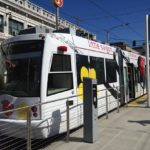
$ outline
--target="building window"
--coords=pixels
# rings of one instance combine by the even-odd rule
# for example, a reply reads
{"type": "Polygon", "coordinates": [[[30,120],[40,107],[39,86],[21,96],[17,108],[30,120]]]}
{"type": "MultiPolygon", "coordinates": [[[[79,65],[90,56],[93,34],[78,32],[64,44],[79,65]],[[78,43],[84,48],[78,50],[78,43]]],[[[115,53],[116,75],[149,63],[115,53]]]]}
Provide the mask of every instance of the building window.
{"type": "Polygon", "coordinates": [[[20,22],[12,19],[10,17],[9,20],[9,33],[10,35],[14,35],[18,34],[19,31],[23,29],[23,23],[20,22]]]}
{"type": "Polygon", "coordinates": [[[0,32],[3,32],[3,17],[4,16],[0,15],[0,32]]]}

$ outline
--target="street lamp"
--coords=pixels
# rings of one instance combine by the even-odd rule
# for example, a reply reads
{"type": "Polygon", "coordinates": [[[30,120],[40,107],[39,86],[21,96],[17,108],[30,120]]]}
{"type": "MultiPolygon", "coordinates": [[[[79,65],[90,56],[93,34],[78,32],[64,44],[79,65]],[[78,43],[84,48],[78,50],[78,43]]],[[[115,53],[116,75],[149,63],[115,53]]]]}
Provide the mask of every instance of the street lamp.
{"type": "Polygon", "coordinates": [[[121,27],[128,26],[130,24],[128,23],[124,23],[126,24],[122,24],[114,26],[108,29],[109,30],[104,29],[105,32],[106,30],[107,36],[107,43],[109,43],[110,37],[110,32],[115,29],[121,27]]]}

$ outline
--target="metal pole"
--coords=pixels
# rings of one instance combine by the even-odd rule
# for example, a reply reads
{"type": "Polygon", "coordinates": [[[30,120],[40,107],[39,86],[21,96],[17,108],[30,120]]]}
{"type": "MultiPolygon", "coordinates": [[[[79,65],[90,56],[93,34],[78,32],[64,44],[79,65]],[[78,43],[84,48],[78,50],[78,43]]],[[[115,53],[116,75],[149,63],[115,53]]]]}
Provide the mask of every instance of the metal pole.
{"type": "Polygon", "coordinates": [[[59,7],[56,7],[56,30],[60,29],[59,28],[59,22],[58,24],[59,16],[59,7]]]}
{"type": "Polygon", "coordinates": [[[108,119],[108,91],[106,89],[106,119],[108,119]]]}
{"type": "Polygon", "coordinates": [[[140,97],[142,95],[141,92],[141,87],[140,90],[140,97]]]}
{"type": "Polygon", "coordinates": [[[118,88],[120,87],[116,87],[117,91],[117,113],[119,113],[119,92],[118,88]]]}
{"type": "Polygon", "coordinates": [[[67,98],[66,107],[67,110],[66,111],[67,125],[67,132],[66,141],[69,142],[70,132],[69,133],[70,127],[69,125],[70,123],[69,117],[70,119],[69,112],[69,102],[67,98]]]}
{"type": "Polygon", "coordinates": [[[30,107],[27,111],[27,150],[31,150],[31,112],[30,107]]]}
{"type": "Polygon", "coordinates": [[[148,28],[148,24],[149,20],[148,21],[149,17],[150,16],[146,15],[146,69],[147,77],[146,75],[147,79],[147,99],[148,97],[147,103],[147,107],[149,107],[150,105],[150,80],[149,65],[149,37],[148,32],[149,32],[148,28]]]}

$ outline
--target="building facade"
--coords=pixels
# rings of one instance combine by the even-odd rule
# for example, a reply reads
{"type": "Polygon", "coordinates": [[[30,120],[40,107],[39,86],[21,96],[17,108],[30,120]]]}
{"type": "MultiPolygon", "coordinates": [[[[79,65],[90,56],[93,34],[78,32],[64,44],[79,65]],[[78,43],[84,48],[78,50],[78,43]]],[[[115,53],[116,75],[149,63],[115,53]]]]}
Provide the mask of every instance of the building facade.
{"type": "MultiPolygon", "coordinates": [[[[55,14],[49,12],[43,8],[36,5],[27,0],[0,0],[0,41],[1,41],[9,37],[16,35],[21,29],[25,29],[31,27],[39,25],[41,26],[45,26],[51,30],[54,30],[56,26],[56,19],[55,14]]],[[[64,19],[60,18],[59,21],[59,28],[61,29],[66,28],[70,28],[74,30],[79,30],[88,33],[89,37],[91,36],[95,38],[95,35],[76,25],[64,19]]]]}

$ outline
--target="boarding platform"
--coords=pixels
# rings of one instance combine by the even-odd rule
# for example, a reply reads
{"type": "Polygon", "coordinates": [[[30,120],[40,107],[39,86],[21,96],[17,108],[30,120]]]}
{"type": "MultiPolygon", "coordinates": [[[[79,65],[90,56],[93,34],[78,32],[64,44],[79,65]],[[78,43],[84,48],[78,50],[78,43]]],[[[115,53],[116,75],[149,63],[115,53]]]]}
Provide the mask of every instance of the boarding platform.
{"type": "Polygon", "coordinates": [[[105,116],[101,117],[98,121],[98,128],[97,132],[98,138],[96,142],[91,144],[92,143],[85,143],[83,137],[83,128],[80,129],[71,133],[69,142],[66,142],[65,136],[48,145],[47,147],[43,148],[43,150],[149,150],[150,146],[150,108],[147,108],[147,104],[146,102],[147,98],[145,94],[144,96],[137,99],[136,100],[121,108],[119,114],[115,111],[109,113],[109,117],[107,120],[105,116]],[[137,107],[132,107],[135,106],[137,107]]]}

